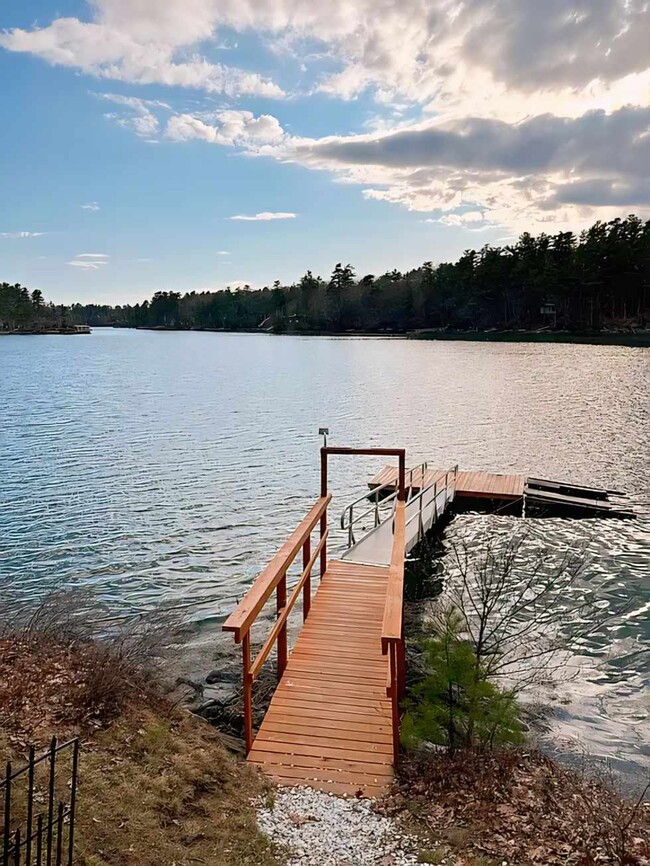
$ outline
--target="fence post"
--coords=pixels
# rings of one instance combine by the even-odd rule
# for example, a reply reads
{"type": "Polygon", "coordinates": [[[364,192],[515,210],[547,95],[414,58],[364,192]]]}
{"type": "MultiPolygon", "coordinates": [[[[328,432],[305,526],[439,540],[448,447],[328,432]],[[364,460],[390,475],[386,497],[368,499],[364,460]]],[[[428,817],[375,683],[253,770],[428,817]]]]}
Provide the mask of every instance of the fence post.
{"type": "Polygon", "coordinates": [[[8,866],[9,860],[10,829],[11,811],[11,788],[12,766],[11,762],[7,762],[5,776],[5,794],[4,817],[3,844],[3,862],[2,866],[8,866]]]}
{"type": "Polygon", "coordinates": [[[51,866],[52,858],[53,835],[54,813],[55,776],[56,754],[57,738],[53,737],[51,742],[49,760],[50,764],[49,771],[48,800],[48,822],[46,846],[46,860],[47,866],[51,866]]]}
{"type": "MultiPolygon", "coordinates": [[[[29,751],[28,789],[27,821],[26,844],[26,863],[31,864],[32,831],[33,815],[34,772],[35,747],[31,745],[29,751]]],[[[74,797],[74,782],[73,780],[72,794],[74,797]]]]}
{"type": "Polygon", "coordinates": [[[74,744],[73,751],[71,782],[72,785],[71,790],[69,819],[68,857],[68,866],[73,866],[74,840],[74,833],[76,809],[76,788],[78,772],[79,740],[77,739],[74,744]]]}

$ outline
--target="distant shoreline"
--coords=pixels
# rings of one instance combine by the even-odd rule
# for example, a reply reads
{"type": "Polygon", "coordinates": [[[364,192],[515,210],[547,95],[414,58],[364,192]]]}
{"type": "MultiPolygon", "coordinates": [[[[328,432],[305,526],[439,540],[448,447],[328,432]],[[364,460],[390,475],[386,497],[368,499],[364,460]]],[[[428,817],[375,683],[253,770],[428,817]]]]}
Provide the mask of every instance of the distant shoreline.
{"type": "Polygon", "coordinates": [[[171,326],[139,326],[132,328],[125,326],[112,326],[118,328],[157,331],[191,331],[215,333],[233,333],[266,334],[282,336],[308,336],[357,338],[362,337],[393,339],[486,342],[554,343],[567,344],[609,345],[613,346],[650,348],[650,331],[633,333],[603,332],[590,334],[553,331],[453,331],[423,330],[400,333],[376,331],[344,331],[279,330],[200,328],[190,328],[171,326]]]}

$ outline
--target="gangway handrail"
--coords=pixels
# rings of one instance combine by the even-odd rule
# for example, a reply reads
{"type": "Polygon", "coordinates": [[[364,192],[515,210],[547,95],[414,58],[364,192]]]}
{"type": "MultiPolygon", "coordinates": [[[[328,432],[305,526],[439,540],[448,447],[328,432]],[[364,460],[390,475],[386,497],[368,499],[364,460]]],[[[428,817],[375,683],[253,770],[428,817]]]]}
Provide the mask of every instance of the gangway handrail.
{"type": "Polygon", "coordinates": [[[433,503],[435,510],[435,517],[436,521],[438,517],[437,510],[437,498],[443,488],[438,486],[444,481],[444,489],[448,494],[451,486],[455,494],[455,489],[458,470],[458,464],[451,469],[437,477],[434,482],[421,490],[409,500],[409,505],[419,500],[420,505],[416,513],[410,516],[406,522],[406,528],[416,519],[419,519],[420,525],[418,529],[418,540],[421,540],[424,534],[423,527],[423,513],[426,508],[433,503]],[[424,506],[423,501],[426,494],[433,489],[433,497],[424,506]],[[450,476],[453,478],[453,485],[449,484],[450,476]]]}
{"type": "Polygon", "coordinates": [[[311,600],[311,574],[317,559],[321,557],[320,574],[322,578],[326,567],[328,530],[326,524],[327,508],[331,500],[331,493],[318,499],[314,505],[257,578],[233,612],[223,624],[222,630],[233,632],[235,641],[242,644],[243,666],[243,703],[246,752],[250,751],[253,743],[252,686],[276,641],[278,645],[277,655],[278,677],[282,677],[288,661],[287,620],[301,592],[303,596],[303,619],[308,616],[311,600]],[[251,645],[250,630],[260,612],[276,590],[276,619],[268,637],[255,659],[251,659],[251,645]],[[303,553],[303,570],[300,578],[287,600],[287,573],[301,548],[303,553]],[[312,554],[311,548],[311,533],[320,522],[320,539],[312,554]]]}
{"type": "MultiPolygon", "coordinates": [[[[348,530],[348,547],[352,547],[356,542],[356,538],[354,534],[354,525],[374,512],[374,529],[386,521],[394,517],[394,508],[382,518],[379,509],[380,504],[385,506],[397,500],[399,491],[396,482],[392,479],[372,489],[370,493],[363,494],[343,509],[340,520],[341,530],[348,530]],[[354,507],[362,502],[374,500],[373,504],[366,510],[360,514],[354,516],[354,507]],[[379,494],[385,489],[390,489],[392,493],[380,499],[379,494]]],[[[415,473],[419,473],[420,483],[423,489],[429,463],[424,462],[418,466],[408,470],[408,480],[406,484],[406,497],[409,502],[416,498],[413,494],[413,479],[415,473]]]]}

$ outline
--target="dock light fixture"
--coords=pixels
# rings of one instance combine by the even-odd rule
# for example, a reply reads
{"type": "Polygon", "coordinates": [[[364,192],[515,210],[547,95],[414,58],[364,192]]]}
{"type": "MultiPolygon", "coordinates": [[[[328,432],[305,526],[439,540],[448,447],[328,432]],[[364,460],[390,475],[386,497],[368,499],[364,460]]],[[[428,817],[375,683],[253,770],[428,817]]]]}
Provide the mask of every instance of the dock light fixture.
{"type": "Polygon", "coordinates": [[[329,428],[324,427],[320,427],[318,433],[319,436],[323,436],[323,447],[327,447],[327,437],[329,434],[329,428]]]}

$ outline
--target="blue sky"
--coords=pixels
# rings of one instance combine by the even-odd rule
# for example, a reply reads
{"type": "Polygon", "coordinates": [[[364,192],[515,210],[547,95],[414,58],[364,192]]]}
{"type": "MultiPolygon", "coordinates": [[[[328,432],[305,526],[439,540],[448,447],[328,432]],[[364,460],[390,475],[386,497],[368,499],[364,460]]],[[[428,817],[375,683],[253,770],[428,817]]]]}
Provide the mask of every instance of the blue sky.
{"type": "Polygon", "coordinates": [[[7,134],[0,147],[3,208],[0,223],[0,279],[38,287],[53,301],[136,302],[160,289],[186,290],[295,281],[307,268],[326,276],[337,261],[352,262],[360,275],[454,258],[465,249],[512,238],[522,231],[578,230],[596,219],[650,211],[650,11],[638,0],[549,0],[543,10],[531,0],[334,0],[319,7],[310,0],[137,0],[64,0],[58,4],[9,0],[0,11],[0,119],[7,134]]]}

